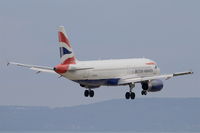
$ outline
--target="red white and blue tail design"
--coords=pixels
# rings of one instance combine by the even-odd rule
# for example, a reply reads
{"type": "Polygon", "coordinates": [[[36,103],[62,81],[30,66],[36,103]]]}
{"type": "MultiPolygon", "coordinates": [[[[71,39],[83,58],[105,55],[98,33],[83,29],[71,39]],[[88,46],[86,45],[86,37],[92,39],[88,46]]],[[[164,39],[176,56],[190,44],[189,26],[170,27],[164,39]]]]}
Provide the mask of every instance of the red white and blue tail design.
{"type": "Polygon", "coordinates": [[[60,51],[61,64],[76,64],[76,59],[73,52],[70,42],[63,26],[60,26],[58,30],[58,34],[60,51]]]}

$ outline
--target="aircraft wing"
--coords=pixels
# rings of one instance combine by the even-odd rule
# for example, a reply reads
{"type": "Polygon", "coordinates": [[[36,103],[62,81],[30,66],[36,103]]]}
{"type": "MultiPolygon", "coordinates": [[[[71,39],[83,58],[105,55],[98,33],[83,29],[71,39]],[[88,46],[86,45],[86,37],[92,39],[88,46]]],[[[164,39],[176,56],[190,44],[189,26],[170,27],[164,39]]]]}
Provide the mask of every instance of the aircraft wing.
{"type": "Polygon", "coordinates": [[[182,72],[170,74],[159,75],[147,77],[133,77],[125,78],[121,78],[118,83],[120,85],[132,83],[138,83],[150,80],[159,79],[163,79],[167,80],[173,77],[185,75],[192,74],[194,73],[191,71],[185,71],[187,72],[182,72]]]}
{"type": "Polygon", "coordinates": [[[24,64],[13,62],[8,62],[7,66],[8,65],[10,64],[19,66],[29,68],[29,69],[37,71],[38,73],[41,72],[53,73],[57,73],[53,70],[54,69],[50,67],[40,66],[32,65],[24,64]]]}

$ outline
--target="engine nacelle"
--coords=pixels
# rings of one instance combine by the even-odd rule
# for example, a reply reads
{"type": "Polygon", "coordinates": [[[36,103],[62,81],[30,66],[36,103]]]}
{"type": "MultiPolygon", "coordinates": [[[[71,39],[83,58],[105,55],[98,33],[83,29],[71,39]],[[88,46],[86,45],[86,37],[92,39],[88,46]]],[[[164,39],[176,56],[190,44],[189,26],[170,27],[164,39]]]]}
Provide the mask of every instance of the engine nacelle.
{"type": "Polygon", "coordinates": [[[161,91],[163,88],[163,84],[162,80],[156,79],[154,80],[152,80],[148,82],[143,82],[142,85],[143,90],[149,91],[150,92],[154,92],[161,91]]]}

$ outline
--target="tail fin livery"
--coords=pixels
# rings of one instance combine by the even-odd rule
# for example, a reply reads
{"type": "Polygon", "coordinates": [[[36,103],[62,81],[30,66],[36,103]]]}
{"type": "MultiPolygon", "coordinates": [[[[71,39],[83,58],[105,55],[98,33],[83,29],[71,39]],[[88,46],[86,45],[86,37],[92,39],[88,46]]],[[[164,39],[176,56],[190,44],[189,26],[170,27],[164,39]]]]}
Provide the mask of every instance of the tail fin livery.
{"type": "Polygon", "coordinates": [[[73,52],[70,42],[66,33],[65,32],[64,26],[60,26],[58,30],[59,45],[60,51],[61,64],[76,64],[76,59],[73,52]]]}

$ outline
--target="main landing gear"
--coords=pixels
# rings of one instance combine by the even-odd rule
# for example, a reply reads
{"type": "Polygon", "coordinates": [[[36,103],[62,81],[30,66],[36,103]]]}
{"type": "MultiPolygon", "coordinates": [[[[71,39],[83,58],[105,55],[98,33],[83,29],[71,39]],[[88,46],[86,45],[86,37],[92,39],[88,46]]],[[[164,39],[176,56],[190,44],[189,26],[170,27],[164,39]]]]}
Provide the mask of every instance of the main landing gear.
{"type": "Polygon", "coordinates": [[[89,90],[85,90],[84,95],[86,97],[90,97],[88,96],[93,97],[94,97],[94,91],[90,89],[89,90]]]}
{"type": "Polygon", "coordinates": [[[125,97],[127,99],[135,99],[135,94],[136,93],[132,92],[132,90],[135,86],[135,84],[129,84],[130,91],[128,92],[126,92],[125,97]]]}

